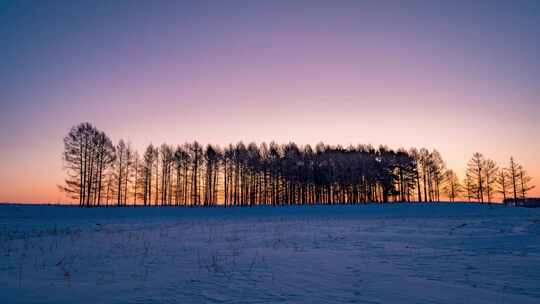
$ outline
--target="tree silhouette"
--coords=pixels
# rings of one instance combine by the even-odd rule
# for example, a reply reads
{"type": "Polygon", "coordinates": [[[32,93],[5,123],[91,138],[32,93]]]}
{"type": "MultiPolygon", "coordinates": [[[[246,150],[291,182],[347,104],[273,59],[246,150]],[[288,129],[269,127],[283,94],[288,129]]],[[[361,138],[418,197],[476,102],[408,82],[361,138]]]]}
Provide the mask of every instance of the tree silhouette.
{"type": "Polygon", "coordinates": [[[141,171],[143,183],[143,193],[142,191],[143,199],[143,204],[146,206],[151,204],[152,190],[152,177],[154,158],[155,154],[154,152],[154,148],[151,143],[147,148],[144,154],[143,161],[143,166],[141,171]]]}
{"type": "Polygon", "coordinates": [[[536,186],[531,186],[529,182],[533,179],[529,176],[528,176],[526,172],[521,165],[518,168],[519,179],[519,183],[521,195],[521,199],[526,199],[528,191],[532,190],[536,186]]]}
{"type": "Polygon", "coordinates": [[[451,170],[447,170],[444,175],[445,185],[443,189],[444,189],[444,191],[447,195],[451,202],[454,202],[456,198],[458,198],[462,192],[462,187],[459,181],[459,179],[455,172],[451,170]]]}
{"type": "Polygon", "coordinates": [[[469,173],[470,172],[466,172],[466,175],[463,183],[464,185],[466,197],[469,203],[470,202],[472,201],[470,200],[476,197],[475,192],[475,188],[473,179],[469,173]]]}
{"type": "Polygon", "coordinates": [[[498,169],[499,170],[497,165],[494,161],[490,159],[486,159],[484,162],[483,167],[483,172],[484,176],[483,180],[485,185],[485,192],[487,196],[487,200],[490,204],[493,200],[493,195],[496,191],[495,192],[496,187],[495,187],[497,180],[496,181],[498,169]]]}
{"type": "Polygon", "coordinates": [[[510,176],[511,183],[514,200],[515,201],[517,200],[518,196],[518,190],[519,170],[519,166],[515,161],[513,157],[511,157],[509,166],[507,170],[510,176]]]}
{"type": "Polygon", "coordinates": [[[482,203],[484,202],[484,169],[485,161],[484,156],[480,153],[476,152],[467,164],[467,175],[472,179],[470,184],[472,187],[470,191],[476,195],[476,199],[482,203]]]}
{"type": "Polygon", "coordinates": [[[503,201],[506,201],[510,188],[510,179],[508,171],[506,168],[501,168],[497,173],[496,181],[497,185],[497,193],[501,194],[503,197],[503,201]]]}
{"type": "Polygon", "coordinates": [[[73,127],[64,139],[64,166],[67,172],[66,184],[60,188],[79,201],[80,206],[100,206],[104,194],[107,206],[111,200],[119,206],[140,203],[145,206],[217,206],[291,205],[318,204],[349,204],[373,202],[439,202],[443,195],[454,201],[463,193],[468,200],[475,199],[483,203],[486,195],[488,202],[492,202],[495,193],[501,193],[504,198],[511,188],[515,197],[525,197],[530,188],[530,178],[522,167],[511,158],[510,167],[499,171],[494,161],[485,158],[479,153],[475,153],[467,165],[466,177],[462,186],[455,172],[446,169],[445,163],[437,150],[418,149],[414,148],[393,150],[385,146],[362,145],[343,147],[319,143],[314,147],[308,145],[300,146],[293,142],[278,144],[274,142],[257,144],[240,142],[228,145],[223,149],[215,145],[201,146],[198,142],[186,143],[175,147],[164,143],[159,148],[149,144],[141,158],[130,146],[121,139],[115,147],[106,135],[87,122],[73,127]]]}
{"type": "Polygon", "coordinates": [[[79,206],[85,206],[100,205],[103,186],[103,178],[106,172],[110,167],[115,158],[114,149],[111,141],[107,136],[89,123],[81,123],[70,130],[68,134],[64,139],[63,163],[68,176],[65,181],[65,185],[59,188],[66,192],[71,198],[79,200],[79,206]]]}

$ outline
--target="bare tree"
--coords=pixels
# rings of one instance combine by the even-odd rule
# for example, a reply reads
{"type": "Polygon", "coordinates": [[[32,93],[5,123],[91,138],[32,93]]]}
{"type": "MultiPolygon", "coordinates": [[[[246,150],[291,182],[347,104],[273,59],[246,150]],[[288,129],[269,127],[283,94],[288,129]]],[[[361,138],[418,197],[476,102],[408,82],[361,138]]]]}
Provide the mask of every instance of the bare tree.
{"type": "Polygon", "coordinates": [[[180,146],[178,146],[174,153],[173,159],[176,172],[175,193],[175,205],[180,205],[181,201],[185,206],[185,194],[187,191],[187,186],[188,174],[187,174],[189,167],[189,160],[187,152],[180,146]]]}
{"type": "Polygon", "coordinates": [[[473,178],[468,174],[470,173],[466,173],[466,176],[463,184],[465,189],[466,199],[467,197],[468,202],[471,202],[471,199],[476,198],[477,196],[475,193],[475,188],[473,178]]]}
{"type": "Polygon", "coordinates": [[[140,158],[138,152],[135,151],[133,159],[134,167],[133,166],[134,171],[133,178],[134,176],[133,189],[133,206],[137,205],[137,199],[140,195],[138,191],[140,187],[140,183],[141,179],[140,180],[141,170],[141,163],[140,158]]]}
{"type": "Polygon", "coordinates": [[[99,132],[96,139],[97,146],[96,150],[97,152],[97,182],[97,205],[99,206],[101,203],[102,190],[103,178],[107,173],[108,168],[110,168],[113,163],[115,159],[115,153],[114,148],[111,141],[104,132],[99,132]]]}
{"type": "Polygon", "coordinates": [[[58,187],[72,198],[79,199],[79,206],[90,206],[100,203],[104,174],[114,159],[114,149],[110,140],[105,134],[97,129],[89,123],[82,123],[72,128],[64,139],[64,147],[63,158],[64,168],[67,172],[68,177],[65,181],[65,185],[58,187]]]}
{"type": "Polygon", "coordinates": [[[200,198],[199,187],[200,169],[202,165],[203,161],[202,152],[202,148],[199,143],[196,141],[189,145],[192,163],[192,187],[191,191],[192,197],[192,205],[198,206],[201,203],[200,198]]]}
{"type": "Polygon", "coordinates": [[[160,148],[161,162],[161,205],[170,205],[171,172],[173,163],[173,155],[172,148],[168,145],[164,143],[160,148]]]}
{"type": "Polygon", "coordinates": [[[419,152],[416,148],[412,148],[409,152],[409,154],[411,157],[414,163],[416,168],[415,169],[416,175],[415,173],[416,180],[417,198],[418,202],[422,202],[422,193],[420,183],[420,179],[421,175],[420,174],[422,169],[421,164],[421,156],[419,152]]]}
{"type": "Polygon", "coordinates": [[[467,165],[467,174],[472,180],[472,186],[473,191],[476,195],[478,201],[482,203],[484,202],[484,171],[485,160],[483,155],[477,152],[473,154],[473,157],[469,161],[467,165]]]}
{"type": "Polygon", "coordinates": [[[507,171],[509,173],[512,189],[514,200],[515,201],[516,201],[518,197],[517,192],[518,194],[518,190],[519,170],[519,164],[516,163],[513,157],[510,158],[510,163],[508,168],[507,171]]]}
{"type": "Polygon", "coordinates": [[[205,171],[204,186],[204,206],[212,206],[216,204],[217,200],[216,196],[217,192],[216,188],[220,155],[219,148],[208,145],[204,153],[204,158],[206,165],[205,171]]]}
{"type": "Polygon", "coordinates": [[[531,185],[530,184],[530,183],[532,179],[523,168],[521,165],[518,168],[519,182],[519,187],[522,200],[527,198],[527,192],[535,188],[535,186],[531,185]]]}
{"type": "Polygon", "coordinates": [[[504,202],[507,198],[507,194],[509,194],[509,191],[511,187],[510,184],[510,178],[508,173],[508,169],[502,168],[497,172],[496,182],[498,187],[497,188],[497,193],[501,194],[503,196],[503,200],[504,202]]]}
{"type": "Polygon", "coordinates": [[[498,167],[494,161],[490,159],[486,159],[484,162],[483,166],[483,170],[484,178],[483,180],[485,185],[485,192],[487,196],[488,203],[490,203],[494,200],[492,200],[494,192],[495,192],[496,178],[498,170],[498,167]]]}
{"type": "Polygon", "coordinates": [[[159,148],[156,146],[153,151],[153,157],[155,169],[154,168],[155,176],[155,182],[154,201],[154,205],[159,205],[159,175],[160,177],[159,165],[160,161],[159,148]]]}
{"type": "Polygon", "coordinates": [[[123,139],[120,139],[116,147],[116,162],[114,163],[115,189],[115,194],[117,198],[117,206],[121,206],[125,203],[126,189],[130,163],[131,153],[130,149],[123,139]]]}
{"type": "MultiPolygon", "coordinates": [[[[428,201],[428,188],[429,168],[429,163],[430,159],[429,156],[429,152],[427,149],[423,148],[419,150],[419,159],[422,177],[423,179],[423,183],[424,201],[428,201]]],[[[430,197],[429,201],[431,201],[430,197]]]]}
{"type": "Polygon", "coordinates": [[[142,170],[143,178],[143,203],[145,206],[151,204],[152,190],[152,182],[154,158],[155,154],[154,152],[154,148],[151,143],[147,148],[144,154],[143,161],[143,166],[142,170]]]}
{"type": "Polygon", "coordinates": [[[444,191],[452,203],[453,202],[454,202],[457,197],[463,192],[462,187],[459,181],[459,179],[455,172],[451,170],[447,170],[444,175],[444,178],[445,184],[443,188],[444,191]]]}

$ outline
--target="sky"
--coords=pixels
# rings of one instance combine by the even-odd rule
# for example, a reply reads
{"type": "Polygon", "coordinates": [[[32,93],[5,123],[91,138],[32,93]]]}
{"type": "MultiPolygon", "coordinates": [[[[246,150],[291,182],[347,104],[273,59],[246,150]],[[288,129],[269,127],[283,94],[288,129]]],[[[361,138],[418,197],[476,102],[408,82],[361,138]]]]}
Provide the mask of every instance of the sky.
{"type": "Polygon", "coordinates": [[[62,165],[63,138],[74,124],[89,121],[117,141],[123,137],[141,152],[148,143],[180,144],[192,140],[222,145],[243,141],[315,144],[321,141],[330,144],[385,144],[392,148],[424,147],[439,150],[448,166],[463,177],[467,160],[477,151],[506,167],[511,155],[527,169],[537,187],[530,195],[540,195],[540,1],[158,1],[0,1],[0,202],[60,202],[68,200],[57,188],[65,176],[62,165]]]}

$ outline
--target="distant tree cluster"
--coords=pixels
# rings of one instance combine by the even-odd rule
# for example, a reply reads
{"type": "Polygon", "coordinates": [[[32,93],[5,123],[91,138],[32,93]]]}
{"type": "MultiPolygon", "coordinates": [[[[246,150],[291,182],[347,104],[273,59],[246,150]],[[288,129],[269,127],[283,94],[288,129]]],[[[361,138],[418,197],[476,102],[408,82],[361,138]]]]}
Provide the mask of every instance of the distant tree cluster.
{"type": "Polygon", "coordinates": [[[384,146],[377,148],[367,145],[343,147],[318,144],[313,148],[309,145],[301,146],[291,143],[282,145],[272,142],[268,144],[243,143],[231,144],[223,148],[213,145],[202,146],[197,142],[174,146],[163,144],[159,147],[149,144],[141,158],[124,139],[114,145],[107,135],[88,123],[83,123],[72,128],[64,140],[63,160],[67,175],[66,184],[60,187],[82,206],[134,205],[157,206],[228,206],[328,204],[402,201],[439,202],[443,194],[453,201],[466,191],[467,198],[491,201],[495,193],[509,194],[513,189],[516,198],[518,192],[525,197],[530,179],[522,168],[512,160],[510,167],[500,172],[494,163],[476,154],[469,163],[466,180],[463,187],[454,171],[447,170],[441,155],[435,150],[419,149],[399,149],[395,151],[384,146]]]}
{"type": "Polygon", "coordinates": [[[68,135],[64,139],[64,151],[63,155],[64,165],[67,170],[68,176],[62,189],[74,198],[78,199],[81,206],[101,205],[103,194],[104,177],[109,176],[113,164],[115,160],[116,152],[110,139],[106,136],[104,132],[98,130],[88,123],[84,123],[72,128],[68,135]]]}
{"type": "Polygon", "coordinates": [[[458,185],[459,192],[463,191],[468,201],[475,200],[479,202],[493,202],[495,195],[500,195],[505,201],[508,197],[514,200],[527,198],[527,193],[535,187],[529,184],[532,179],[527,173],[524,168],[520,165],[511,157],[508,167],[500,168],[495,161],[486,158],[480,153],[474,153],[472,157],[467,164],[465,179],[462,187],[458,185]]]}

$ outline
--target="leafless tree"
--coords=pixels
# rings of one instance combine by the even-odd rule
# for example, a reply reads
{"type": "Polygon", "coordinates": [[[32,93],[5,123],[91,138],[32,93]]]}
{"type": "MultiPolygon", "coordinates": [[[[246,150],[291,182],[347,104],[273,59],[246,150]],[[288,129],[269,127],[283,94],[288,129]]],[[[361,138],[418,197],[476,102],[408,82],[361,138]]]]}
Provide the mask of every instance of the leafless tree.
{"type": "Polygon", "coordinates": [[[477,152],[473,154],[473,156],[467,164],[467,174],[472,180],[472,186],[473,191],[476,195],[477,200],[483,203],[484,201],[484,186],[485,188],[484,179],[484,170],[485,160],[483,155],[477,152]]]}
{"type": "Polygon", "coordinates": [[[524,168],[520,165],[518,168],[519,182],[519,188],[521,193],[521,199],[526,199],[527,197],[527,193],[531,190],[535,188],[535,186],[534,185],[530,185],[530,183],[532,179],[531,177],[527,175],[527,173],[524,168]]]}
{"type": "Polygon", "coordinates": [[[458,196],[463,192],[462,187],[459,181],[459,179],[455,172],[451,170],[447,170],[444,175],[444,178],[445,184],[443,188],[444,191],[452,203],[453,202],[454,202],[456,198],[460,197],[458,196]]]}
{"type": "Polygon", "coordinates": [[[498,166],[497,165],[494,161],[490,159],[486,159],[484,162],[483,166],[483,170],[484,178],[483,180],[485,185],[485,192],[487,196],[488,203],[492,203],[493,201],[493,195],[495,191],[496,179],[498,170],[498,166]]]}
{"type": "Polygon", "coordinates": [[[473,179],[469,173],[467,171],[465,179],[463,183],[464,184],[466,197],[469,203],[470,201],[471,203],[471,199],[478,197],[477,196],[475,193],[475,187],[473,179]]]}
{"type": "Polygon", "coordinates": [[[68,176],[63,186],[58,187],[65,192],[71,197],[79,200],[79,206],[86,206],[99,205],[101,201],[103,182],[103,178],[106,172],[114,160],[114,148],[110,140],[105,133],[100,131],[89,123],[82,123],[72,128],[64,139],[63,164],[68,176]]]}
{"type": "Polygon", "coordinates": [[[511,187],[510,184],[510,178],[508,173],[508,169],[502,168],[497,172],[496,182],[498,187],[497,188],[497,193],[501,194],[503,197],[503,201],[507,200],[507,196],[511,187]]]}
{"type": "Polygon", "coordinates": [[[154,158],[155,154],[154,152],[154,148],[151,143],[147,148],[144,154],[143,161],[143,165],[141,173],[142,173],[143,187],[143,204],[146,206],[151,204],[152,190],[152,182],[153,170],[154,158]]]}
{"type": "Polygon", "coordinates": [[[518,197],[518,193],[519,169],[519,164],[516,163],[513,157],[511,157],[509,167],[507,168],[507,172],[509,173],[512,189],[514,201],[516,201],[518,197]]]}

